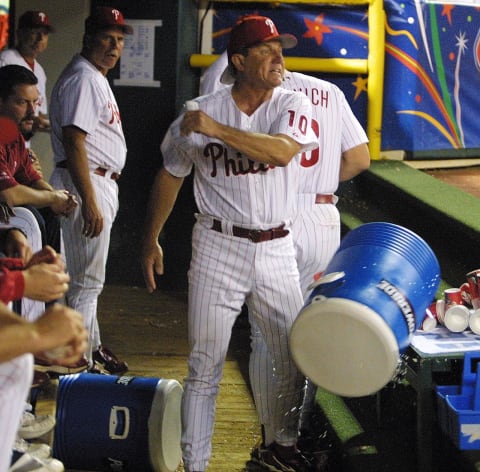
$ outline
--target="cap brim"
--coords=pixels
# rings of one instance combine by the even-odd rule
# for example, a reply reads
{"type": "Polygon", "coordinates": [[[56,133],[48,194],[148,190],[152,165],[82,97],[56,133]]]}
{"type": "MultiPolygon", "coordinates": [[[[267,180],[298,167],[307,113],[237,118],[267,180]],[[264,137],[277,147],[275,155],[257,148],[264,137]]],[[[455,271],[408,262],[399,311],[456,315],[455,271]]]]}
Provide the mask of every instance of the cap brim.
{"type": "Polygon", "coordinates": [[[220,82],[225,85],[230,85],[234,84],[235,80],[230,71],[230,68],[228,64],[227,66],[224,70],[220,78],[220,82]]]}
{"type": "Polygon", "coordinates": [[[116,29],[121,30],[124,34],[131,35],[134,31],[132,26],[126,24],[120,25],[122,24],[90,24],[85,24],[85,32],[90,34],[94,34],[99,31],[110,29],[116,29]]]}
{"type": "Polygon", "coordinates": [[[298,40],[297,39],[294,35],[288,34],[281,34],[276,38],[272,38],[278,40],[281,42],[282,48],[287,49],[293,48],[294,47],[298,44],[298,40]]]}
{"type": "Polygon", "coordinates": [[[18,27],[19,30],[24,29],[43,28],[45,28],[48,32],[49,33],[54,33],[57,31],[56,30],[53,26],[49,25],[41,24],[36,24],[34,25],[23,25],[18,27]]]}

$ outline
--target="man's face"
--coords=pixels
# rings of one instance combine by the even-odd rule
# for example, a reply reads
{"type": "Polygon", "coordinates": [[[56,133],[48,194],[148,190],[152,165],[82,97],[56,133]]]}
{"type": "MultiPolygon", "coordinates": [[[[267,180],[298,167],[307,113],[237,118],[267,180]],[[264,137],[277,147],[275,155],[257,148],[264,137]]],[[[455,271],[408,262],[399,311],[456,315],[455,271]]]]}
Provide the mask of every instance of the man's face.
{"type": "Polygon", "coordinates": [[[244,56],[244,60],[243,64],[244,70],[244,76],[248,82],[253,82],[266,88],[272,88],[281,85],[285,71],[284,60],[280,41],[269,41],[250,48],[247,56],[244,56]]]}
{"type": "Polygon", "coordinates": [[[47,28],[43,27],[37,27],[33,28],[23,28],[18,31],[18,38],[19,48],[23,54],[27,53],[30,56],[36,57],[47,49],[48,45],[49,32],[47,28]]]}
{"type": "Polygon", "coordinates": [[[99,31],[94,35],[92,36],[88,45],[88,59],[105,75],[110,69],[114,68],[120,58],[124,47],[125,37],[124,32],[117,28],[113,28],[99,31]]]}
{"type": "Polygon", "coordinates": [[[27,133],[33,130],[35,112],[39,97],[38,90],[36,85],[28,85],[22,84],[16,86],[13,94],[8,97],[4,100],[0,98],[0,113],[13,119],[19,126],[22,131],[27,133]]]}

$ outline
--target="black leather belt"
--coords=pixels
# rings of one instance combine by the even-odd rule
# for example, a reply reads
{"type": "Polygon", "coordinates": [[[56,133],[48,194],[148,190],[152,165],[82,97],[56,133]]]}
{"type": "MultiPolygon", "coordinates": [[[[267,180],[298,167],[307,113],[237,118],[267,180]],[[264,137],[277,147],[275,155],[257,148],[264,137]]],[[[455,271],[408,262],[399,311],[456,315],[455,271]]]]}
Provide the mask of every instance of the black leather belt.
{"type": "MultiPolygon", "coordinates": [[[[289,230],[284,229],[285,224],[281,226],[267,230],[255,230],[234,226],[232,228],[232,234],[237,237],[249,239],[251,242],[258,243],[268,241],[279,238],[283,238],[289,234],[289,230]]],[[[211,229],[218,232],[223,233],[221,221],[214,219],[211,229]]]]}
{"type": "Polygon", "coordinates": [[[315,204],[334,204],[335,202],[335,196],[332,194],[316,194],[315,200],[315,204]]]}
{"type": "MultiPolygon", "coordinates": [[[[97,168],[93,170],[93,173],[104,177],[108,174],[108,170],[102,167],[97,167],[97,168]]],[[[56,165],[56,167],[61,168],[67,168],[67,162],[68,161],[64,160],[59,162],[56,165]]],[[[110,178],[115,181],[119,179],[121,174],[114,172],[110,174],[110,178]]]]}

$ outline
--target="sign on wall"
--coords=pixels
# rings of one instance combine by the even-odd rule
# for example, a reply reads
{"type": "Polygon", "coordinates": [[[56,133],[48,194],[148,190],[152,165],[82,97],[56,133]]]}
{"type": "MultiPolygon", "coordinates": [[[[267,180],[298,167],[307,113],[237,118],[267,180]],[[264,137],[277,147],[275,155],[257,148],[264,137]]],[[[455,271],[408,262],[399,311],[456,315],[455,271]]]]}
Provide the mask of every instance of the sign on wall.
{"type": "Polygon", "coordinates": [[[162,20],[135,20],[129,19],[125,22],[133,27],[133,35],[125,35],[125,44],[122,56],[120,60],[120,78],[114,80],[114,86],[121,86],[161,87],[161,82],[154,79],[155,41],[155,29],[162,26],[162,20]]]}

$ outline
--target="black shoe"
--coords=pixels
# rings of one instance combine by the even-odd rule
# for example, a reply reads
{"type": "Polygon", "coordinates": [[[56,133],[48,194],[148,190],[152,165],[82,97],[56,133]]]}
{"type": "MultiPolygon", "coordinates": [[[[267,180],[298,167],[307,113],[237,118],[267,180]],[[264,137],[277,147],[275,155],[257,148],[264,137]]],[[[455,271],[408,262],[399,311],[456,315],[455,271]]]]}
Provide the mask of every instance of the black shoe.
{"type": "Polygon", "coordinates": [[[87,372],[91,374],[104,375],[108,375],[111,373],[106,370],[101,365],[94,362],[92,366],[88,368],[87,372]]]}
{"type": "Polygon", "coordinates": [[[334,463],[335,449],[333,441],[330,439],[327,431],[313,433],[307,430],[301,430],[297,443],[297,447],[304,456],[312,463],[314,472],[324,472],[332,470],[335,468],[334,463]]]}
{"type": "Polygon", "coordinates": [[[282,447],[273,443],[267,447],[258,447],[252,450],[251,457],[252,462],[260,465],[265,471],[280,472],[311,472],[315,470],[313,464],[301,453],[297,450],[295,446],[289,447],[282,447]],[[280,454],[279,450],[283,451],[280,454]]]}
{"type": "Polygon", "coordinates": [[[100,370],[105,370],[112,374],[122,374],[128,371],[128,366],[126,362],[120,361],[118,359],[113,352],[106,348],[101,345],[98,350],[93,352],[92,357],[94,362],[100,370]]]}

